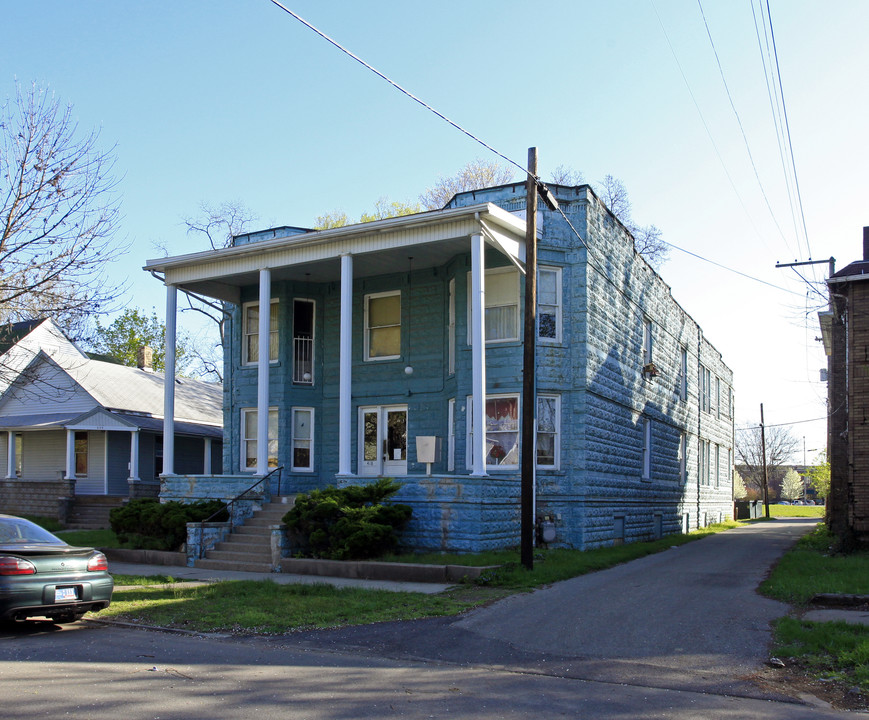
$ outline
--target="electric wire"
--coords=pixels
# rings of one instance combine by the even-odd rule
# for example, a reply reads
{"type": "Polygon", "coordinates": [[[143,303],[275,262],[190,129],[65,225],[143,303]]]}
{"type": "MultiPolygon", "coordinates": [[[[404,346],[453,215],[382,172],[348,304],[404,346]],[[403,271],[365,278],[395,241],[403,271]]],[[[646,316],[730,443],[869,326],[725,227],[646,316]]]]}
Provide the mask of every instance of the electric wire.
{"type": "Polygon", "coordinates": [[[778,58],[772,19],[770,9],[769,0],[766,0],[767,14],[772,45],[779,91],[781,98],[784,117],[784,124],[793,172],[796,193],[807,251],[809,259],[812,256],[803,207],[797,172],[794,157],[792,140],[789,125],[787,110],[781,78],[780,64],[778,58]]]}
{"type": "Polygon", "coordinates": [[[726,165],[700,107],[688,81],[656,6],[654,0],[650,0],[653,9],[669,48],[691,98],[721,166],[745,214],[755,233],[759,238],[763,238],[746,206],[726,165]]]}
{"type": "Polygon", "coordinates": [[[479,144],[505,161],[521,170],[526,176],[530,174],[527,169],[507,156],[501,153],[467,130],[422,100],[356,55],[329,36],[304,19],[277,0],[269,0],[275,5],[345,54],[384,80],[396,89],[440,118],[479,144]]]}
{"type": "Polygon", "coordinates": [[[787,241],[772,208],[755,162],[743,124],[734,102],[711,32],[702,4],[702,0],[697,0],[700,12],[724,87],[729,102],[739,127],[754,174],[767,208],[774,223],[786,245],[787,241]]]}
{"type": "MultiPolygon", "coordinates": [[[[762,42],[754,4],[754,0],[752,0],[751,6],[756,38],[758,43],[758,50],[763,72],[777,143],[778,152],[787,195],[794,235],[799,244],[799,231],[797,225],[796,210],[788,164],[786,160],[781,123],[781,114],[778,99],[778,92],[773,87],[770,76],[772,61],[769,56],[770,52],[765,17],[761,3],[759,4],[762,24],[764,29],[762,42]],[[767,47],[764,53],[764,43],[767,47]],[[769,67],[766,63],[769,58],[769,67]]],[[[788,251],[795,256],[800,252],[794,253],[788,244],[788,251]]]]}

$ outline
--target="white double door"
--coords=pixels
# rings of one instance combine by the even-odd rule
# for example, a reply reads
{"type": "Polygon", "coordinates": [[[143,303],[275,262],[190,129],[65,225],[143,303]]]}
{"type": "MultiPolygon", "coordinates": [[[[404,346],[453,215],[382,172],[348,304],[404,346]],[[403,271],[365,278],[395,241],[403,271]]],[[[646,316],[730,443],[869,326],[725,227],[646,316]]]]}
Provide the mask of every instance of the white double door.
{"type": "Polygon", "coordinates": [[[398,476],[407,474],[407,405],[402,405],[360,407],[359,412],[359,474],[369,476],[398,476]]]}

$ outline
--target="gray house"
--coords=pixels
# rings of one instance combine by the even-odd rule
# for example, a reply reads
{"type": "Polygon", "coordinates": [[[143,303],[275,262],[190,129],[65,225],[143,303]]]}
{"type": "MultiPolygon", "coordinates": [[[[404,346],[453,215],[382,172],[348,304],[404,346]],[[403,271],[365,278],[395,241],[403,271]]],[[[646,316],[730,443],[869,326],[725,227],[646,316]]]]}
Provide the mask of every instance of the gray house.
{"type": "MultiPolygon", "coordinates": [[[[109,504],[118,504],[126,497],[157,496],[162,469],[164,376],[147,368],[134,368],[86,358],[82,353],[37,351],[0,397],[0,509],[5,512],[52,516],[69,514],[76,498],[101,496],[110,499],[109,504]]],[[[182,472],[209,473],[222,471],[222,386],[186,379],[176,379],[176,464],[182,472]]]]}
{"type": "MultiPolygon", "coordinates": [[[[238,236],[230,248],[151,261],[146,268],[166,278],[168,326],[173,329],[177,289],[224,301],[230,313],[225,343],[224,476],[183,477],[168,459],[161,498],[231,497],[274,468],[284,468],[272,477],[265,494],[286,494],[392,476],[403,483],[399,498],[415,511],[403,541],[416,549],[473,551],[519,544],[520,441],[525,184],[515,184],[459,194],[443,210],[320,231],[284,227],[238,236]]],[[[633,238],[588,186],[552,187],[564,214],[541,209],[538,216],[539,296],[537,346],[536,514],[553,546],[587,548],[687,531],[732,514],[733,377],[720,355],[652,267],[634,249],[633,238]]]]}

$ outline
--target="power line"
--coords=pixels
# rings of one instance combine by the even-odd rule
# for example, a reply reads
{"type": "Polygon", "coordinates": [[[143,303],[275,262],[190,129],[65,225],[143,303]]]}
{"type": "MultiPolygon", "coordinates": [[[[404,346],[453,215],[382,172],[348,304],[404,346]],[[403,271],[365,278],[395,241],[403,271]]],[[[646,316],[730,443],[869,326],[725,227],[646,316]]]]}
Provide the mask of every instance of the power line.
{"type": "Polygon", "coordinates": [[[737,110],[725,76],[718,52],[712,37],[711,31],[704,12],[701,0],[697,0],[708,38],[714,54],[719,71],[731,108],[736,118],[746,149],[752,167],[760,190],[771,217],[783,240],[787,243],[783,232],[774,213],[762,182],[739,114],[737,110]]]}
{"type": "Polygon", "coordinates": [[[488,150],[520,170],[525,175],[529,174],[527,169],[507,156],[501,153],[461,126],[447,117],[415,95],[366,62],[336,41],[292,11],[277,0],[269,0],[274,4],[345,54],[387,82],[399,91],[437,116],[488,150]]]}

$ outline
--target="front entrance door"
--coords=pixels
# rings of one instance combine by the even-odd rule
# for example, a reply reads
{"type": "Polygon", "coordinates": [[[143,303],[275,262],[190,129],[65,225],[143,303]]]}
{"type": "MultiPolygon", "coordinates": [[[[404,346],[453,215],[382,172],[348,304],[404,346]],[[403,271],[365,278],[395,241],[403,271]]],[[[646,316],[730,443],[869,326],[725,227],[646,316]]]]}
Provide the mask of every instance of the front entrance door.
{"type": "Polygon", "coordinates": [[[375,406],[360,408],[359,475],[399,476],[407,474],[407,406],[375,406]]]}

